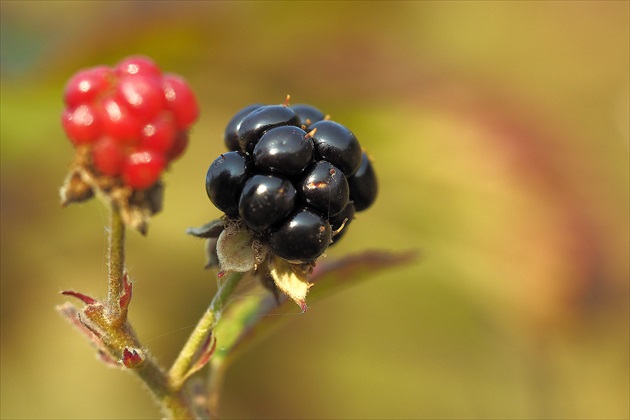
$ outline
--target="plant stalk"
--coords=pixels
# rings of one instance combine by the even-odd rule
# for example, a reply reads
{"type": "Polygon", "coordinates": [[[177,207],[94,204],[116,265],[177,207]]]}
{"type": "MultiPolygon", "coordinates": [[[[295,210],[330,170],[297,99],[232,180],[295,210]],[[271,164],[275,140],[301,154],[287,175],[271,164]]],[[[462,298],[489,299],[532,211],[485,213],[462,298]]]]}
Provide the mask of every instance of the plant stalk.
{"type": "Polygon", "coordinates": [[[120,319],[121,315],[119,300],[123,292],[124,285],[125,245],[125,226],[118,208],[112,205],[109,244],[109,260],[108,299],[108,308],[114,320],[120,319]]]}
{"type": "Polygon", "coordinates": [[[226,272],[223,284],[215,295],[208,308],[199,321],[182,350],[170,369],[169,374],[171,385],[174,389],[179,390],[183,386],[187,373],[191,367],[194,358],[197,353],[206,340],[208,336],[213,330],[220,319],[224,308],[229,298],[242,278],[244,273],[234,272],[226,272]]]}
{"type": "Polygon", "coordinates": [[[141,365],[130,369],[144,382],[159,402],[165,415],[169,418],[195,418],[183,391],[172,387],[166,372],[149,353],[139,341],[127,319],[126,307],[121,309],[121,298],[125,292],[125,225],[118,208],[114,205],[111,209],[111,218],[109,242],[109,271],[108,282],[107,315],[102,321],[101,327],[107,332],[108,344],[119,353],[126,349],[142,349],[143,361],[141,365]]]}

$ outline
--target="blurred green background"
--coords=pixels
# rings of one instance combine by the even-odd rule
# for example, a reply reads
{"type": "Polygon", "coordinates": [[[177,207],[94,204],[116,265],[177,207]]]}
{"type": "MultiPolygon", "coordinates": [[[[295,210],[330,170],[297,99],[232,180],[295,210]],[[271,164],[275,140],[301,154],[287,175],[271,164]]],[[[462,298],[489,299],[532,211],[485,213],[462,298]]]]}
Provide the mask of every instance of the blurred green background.
{"type": "Polygon", "coordinates": [[[376,206],[358,216],[346,238],[327,254],[330,259],[366,249],[421,250],[419,263],[376,275],[372,280],[312,305],[305,315],[288,315],[283,328],[239,359],[229,370],[222,407],[225,418],[629,418],[629,158],[629,2],[101,2],[1,1],[1,107],[2,279],[1,417],[6,418],[148,418],[160,415],[135,376],[104,367],[84,340],[53,309],[66,300],[58,291],[72,289],[99,296],[106,295],[106,208],[96,200],[61,210],[57,192],[74,151],[60,128],[61,95],[66,79],[81,67],[115,63],[128,54],[151,55],[163,69],[184,75],[198,94],[202,116],[193,130],[189,149],[168,174],[164,211],[154,219],[148,237],[129,233],[128,265],[136,286],[130,315],[140,337],[164,365],[170,364],[215,291],[216,281],[204,268],[203,243],[183,233],[220,215],[203,192],[208,164],[223,151],[222,134],[228,119],[241,107],[254,102],[279,103],[290,93],[293,103],[310,102],[350,128],[374,158],[381,188],[376,206]]]}

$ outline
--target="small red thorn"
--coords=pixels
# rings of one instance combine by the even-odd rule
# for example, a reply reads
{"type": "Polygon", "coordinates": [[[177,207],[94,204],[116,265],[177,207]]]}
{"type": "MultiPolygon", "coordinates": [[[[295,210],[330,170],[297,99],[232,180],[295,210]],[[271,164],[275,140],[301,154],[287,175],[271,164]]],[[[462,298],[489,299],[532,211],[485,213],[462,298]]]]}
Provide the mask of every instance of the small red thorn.
{"type": "Polygon", "coordinates": [[[217,276],[219,279],[225,276],[226,272],[222,270],[218,272],[217,275],[217,276]]]}
{"type": "Polygon", "coordinates": [[[93,304],[97,302],[96,300],[88,296],[78,292],[72,291],[62,291],[61,294],[69,296],[72,296],[79,299],[88,305],[93,304]]]}
{"type": "Polygon", "coordinates": [[[125,346],[123,353],[121,361],[125,367],[129,368],[133,368],[137,366],[144,361],[139,352],[135,349],[130,349],[125,346]]]}
{"type": "Polygon", "coordinates": [[[132,284],[129,280],[128,275],[125,273],[123,277],[123,290],[122,294],[119,299],[119,304],[121,309],[127,309],[131,300],[132,294],[132,284]]]}

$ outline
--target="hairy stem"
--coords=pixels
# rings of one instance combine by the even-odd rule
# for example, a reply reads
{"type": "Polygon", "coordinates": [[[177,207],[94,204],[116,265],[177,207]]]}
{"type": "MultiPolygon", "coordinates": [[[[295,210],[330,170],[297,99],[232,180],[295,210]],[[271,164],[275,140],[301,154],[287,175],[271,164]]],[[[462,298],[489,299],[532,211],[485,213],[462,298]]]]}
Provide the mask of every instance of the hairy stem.
{"type": "Polygon", "coordinates": [[[174,419],[191,419],[196,417],[190,407],[190,403],[185,396],[183,392],[175,390],[170,386],[166,372],[151,359],[145,361],[145,365],[138,369],[134,369],[135,373],[144,381],[161,405],[163,411],[167,418],[174,419]]]}
{"type": "Polygon", "coordinates": [[[117,206],[112,206],[109,242],[109,269],[107,307],[107,316],[102,319],[101,328],[107,332],[107,344],[121,358],[125,356],[121,355],[125,349],[142,349],[143,357],[143,362],[138,366],[130,368],[144,382],[160,403],[165,415],[169,418],[194,418],[194,415],[183,392],[172,388],[166,372],[149,353],[139,341],[127,319],[126,306],[121,308],[121,297],[126,293],[125,274],[125,225],[117,206]]]}
{"type": "Polygon", "coordinates": [[[226,272],[223,284],[217,292],[208,308],[196,326],[182,350],[170,369],[169,375],[171,383],[174,389],[180,389],[183,385],[187,373],[193,363],[193,359],[212,331],[220,319],[224,308],[230,296],[238,284],[244,273],[234,272],[226,272]]]}
{"type": "Polygon", "coordinates": [[[109,244],[109,269],[108,292],[108,307],[113,319],[118,319],[121,317],[119,300],[123,292],[124,286],[125,244],[125,226],[118,208],[112,205],[109,244]]]}

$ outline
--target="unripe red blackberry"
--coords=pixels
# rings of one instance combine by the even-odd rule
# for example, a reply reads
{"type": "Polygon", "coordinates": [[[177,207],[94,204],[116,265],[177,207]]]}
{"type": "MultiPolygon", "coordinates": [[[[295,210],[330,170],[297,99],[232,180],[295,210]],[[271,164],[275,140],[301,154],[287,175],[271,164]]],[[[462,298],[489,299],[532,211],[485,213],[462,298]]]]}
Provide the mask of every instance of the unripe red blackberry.
{"type": "Polygon", "coordinates": [[[92,154],[95,168],[104,175],[115,177],[121,174],[126,157],[117,140],[112,137],[107,136],[103,136],[95,143],[92,150],[92,154]]]}
{"type": "Polygon", "coordinates": [[[66,107],[62,113],[62,125],[67,135],[75,146],[88,146],[92,159],[86,163],[96,175],[113,178],[134,189],[146,189],[156,183],[169,163],[181,155],[188,142],[188,129],[198,117],[199,109],[195,96],[185,80],[176,75],[163,73],[151,59],[141,56],[133,56],[123,59],[113,67],[100,66],[82,70],[71,77],[64,90],[64,100],[66,107]]]}
{"type": "Polygon", "coordinates": [[[166,101],[166,108],[173,113],[178,129],[185,130],[196,121],[199,115],[199,108],[194,94],[184,79],[174,74],[166,74],[162,80],[162,85],[164,94],[166,101]]]}
{"type": "Polygon", "coordinates": [[[166,158],[161,154],[156,152],[145,150],[140,150],[129,154],[123,164],[122,177],[126,184],[135,189],[144,189],[153,185],[159,178],[166,165],[166,158]]]}
{"type": "Polygon", "coordinates": [[[81,104],[90,103],[94,101],[98,96],[103,94],[110,88],[113,78],[113,70],[105,66],[98,66],[93,68],[78,72],[68,81],[64,90],[64,101],[68,107],[75,107],[81,104]]]}
{"type": "Polygon", "coordinates": [[[83,144],[89,144],[94,142],[102,133],[102,126],[100,122],[100,117],[97,113],[94,108],[86,104],[81,104],[76,107],[64,110],[62,114],[62,125],[68,137],[75,146],[83,144]]]}

